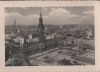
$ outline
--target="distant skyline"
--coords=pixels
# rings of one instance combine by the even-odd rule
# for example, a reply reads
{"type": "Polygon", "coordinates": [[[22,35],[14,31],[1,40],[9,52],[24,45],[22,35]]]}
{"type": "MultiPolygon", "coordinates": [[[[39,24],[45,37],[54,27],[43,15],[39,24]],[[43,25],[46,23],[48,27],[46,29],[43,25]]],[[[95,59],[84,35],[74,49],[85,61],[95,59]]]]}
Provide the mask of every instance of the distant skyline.
{"type": "Polygon", "coordinates": [[[53,24],[57,25],[64,24],[94,24],[94,8],[91,6],[76,6],[71,7],[40,7],[42,8],[38,7],[6,7],[5,10],[5,23],[6,25],[10,25],[14,24],[14,18],[15,20],[17,25],[37,25],[39,22],[39,16],[40,12],[42,13],[43,21],[44,24],[53,24]]]}

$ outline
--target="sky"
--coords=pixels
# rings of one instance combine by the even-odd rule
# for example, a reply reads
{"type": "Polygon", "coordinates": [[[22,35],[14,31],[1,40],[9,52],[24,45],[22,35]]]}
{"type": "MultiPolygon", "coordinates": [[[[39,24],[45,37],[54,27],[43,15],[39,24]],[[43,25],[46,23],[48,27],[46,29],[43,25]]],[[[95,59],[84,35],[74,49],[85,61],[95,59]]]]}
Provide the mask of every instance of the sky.
{"type": "Polygon", "coordinates": [[[40,11],[42,14],[43,20],[43,24],[53,24],[57,25],[66,24],[94,24],[94,8],[91,6],[75,6],[77,7],[73,6],[74,7],[70,6],[72,7],[6,7],[5,10],[5,23],[6,25],[10,25],[14,24],[14,20],[15,20],[17,25],[37,25],[39,22],[40,11]]]}

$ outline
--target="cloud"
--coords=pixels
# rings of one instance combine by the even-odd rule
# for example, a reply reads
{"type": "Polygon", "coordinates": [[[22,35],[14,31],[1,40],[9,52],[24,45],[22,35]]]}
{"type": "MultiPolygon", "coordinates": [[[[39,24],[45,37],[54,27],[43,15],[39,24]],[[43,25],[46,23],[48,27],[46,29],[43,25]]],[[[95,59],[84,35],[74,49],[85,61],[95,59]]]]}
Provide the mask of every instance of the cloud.
{"type": "Polygon", "coordinates": [[[10,12],[12,13],[5,13],[5,16],[10,17],[8,16],[13,17],[18,17],[23,16],[19,13],[15,12],[10,12]]]}
{"type": "Polygon", "coordinates": [[[78,16],[74,14],[70,14],[72,13],[64,8],[50,8],[51,10],[48,15],[48,17],[47,15],[44,19],[44,23],[49,24],[58,24],[56,25],[61,24],[70,24],[71,23],[72,25],[73,21],[71,21],[71,19],[76,17],[78,16]]]}
{"type": "Polygon", "coordinates": [[[83,11],[83,15],[79,18],[81,23],[84,24],[82,23],[89,24],[94,24],[94,11],[93,10],[89,10],[87,11],[83,11]]]}
{"type": "Polygon", "coordinates": [[[82,12],[85,14],[92,15],[94,14],[94,11],[90,10],[92,11],[86,11],[82,12]]]}
{"type": "Polygon", "coordinates": [[[51,16],[55,16],[64,17],[73,17],[78,15],[72,15],[71,12],[63,8],[51,8],[52,11],[48,14],[51,16]]]}
{"type": "Polygon", "coordinates": [[[13,12],[9,13],[5,13],[6,20],[6,24],[10,24],[10,25],[14,23],[14,19],[18,19],[22,18],[22,15],[16,12],[13,12]]]}
{"type": "MultiPolygon", "coordinates": [[[[81,24],[85,23],[86,24],[94,24],[94,16],[92,15],[84,15],[80,17],[80,20],[81,24]]],[[[90,13],[89,12],[89,14],[90,14],[90,13]]]]}
{"type": "Polygon", "coordinates": [[[39,15],[30,15],[26,16],[23,17],[25,17],[33,20],[34,19],[38,19],[39,17],[39,15]]]}
{"type": "Polygon", "coordinates": [[[38,21],[39,15],[31,15],[25,16],[15,12],[10,12],[12,13],[7,13],[9,14],[5,13],[6,17],[6,24],[9,24],[10,25],[14,23],[14,19],[15,19],[18,25],[26,25],[30,24],[28,25],[32,24],[36,24],[38,21]]]}
{"type": "MultiPolygon", "coordinates": [[[[92,19],[94,19],[93,12],[94,14],[93,9],[89,10],[86,8],[82,9],[81,7],[77,7],[77,9],[72,7],[67,7],[69,8],[62,7],[64,8],[60,7],[59,8],[57,7],[51,7],[53,8],[48,7],[45,7],[41,8],[41,10],[43,19],[43,23],[46,24],[57,24],[55,25],[64,24],[85,24],[89,23],[87,24],[93,23],[94,20],[92,19]],[[86,9],[88,10],[85,10],[86,9]]],[[[40,8],[36,8],[30,7],[31,8],[26,7],[28,8],[12,8],[10,9],[9,7],[5,13],[6,19],[6,24],[13,24],[14,22],[14,17],[16,20],[17,24],[26,25],[28,25],[32,24],[30,25],[38,24],[39,22],[39,20],[40,8]]]]}

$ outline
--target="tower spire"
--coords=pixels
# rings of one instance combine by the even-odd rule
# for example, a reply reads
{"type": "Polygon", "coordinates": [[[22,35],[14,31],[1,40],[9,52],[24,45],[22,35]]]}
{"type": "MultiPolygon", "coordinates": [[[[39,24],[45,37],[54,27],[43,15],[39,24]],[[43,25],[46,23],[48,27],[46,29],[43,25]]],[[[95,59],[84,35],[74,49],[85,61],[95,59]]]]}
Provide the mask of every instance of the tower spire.
{"type": "Polygon", "coordinates": [[[16,20],[14,16],[14,26],[16,26],[16,20]]]}
{"type": "Polygon", "coordinates": [[[39,43],[40,49],[40,51],[43,55],[43,51],[45,48],[45,44],[46,42],[44,34],[44,28],[42,15],[41,9],[40,7],[40,12],[39,23],[37,28],[38,36],[39,34],[39,39],[40,45],[39,43]]]}
{"type": "Polygon", "coordinates": [[[40,12],[39,23],[37,29],[37,31],[43,33],[44,31],[43,19],[42,16],[41,10],[40,8],[40,12]]]}

